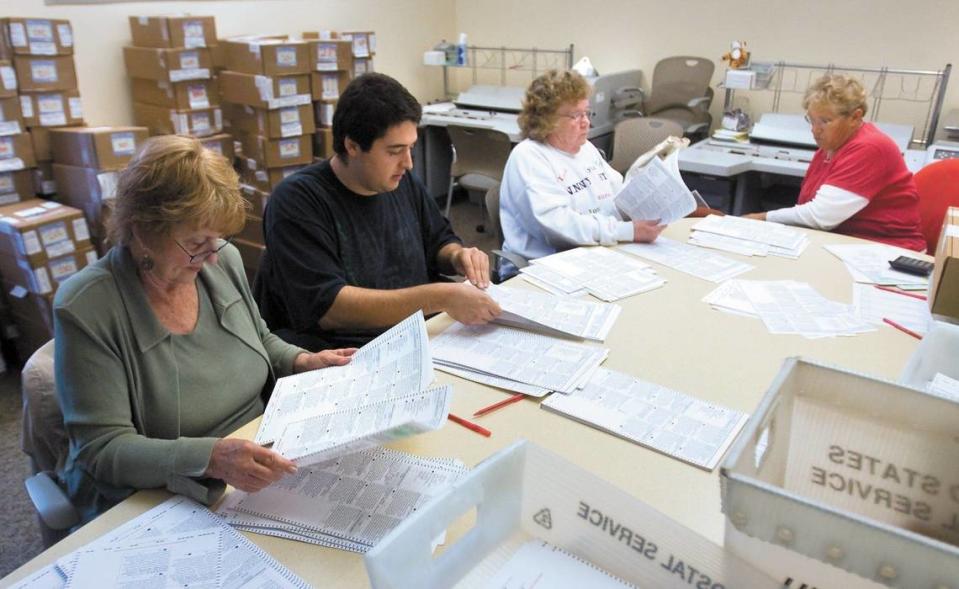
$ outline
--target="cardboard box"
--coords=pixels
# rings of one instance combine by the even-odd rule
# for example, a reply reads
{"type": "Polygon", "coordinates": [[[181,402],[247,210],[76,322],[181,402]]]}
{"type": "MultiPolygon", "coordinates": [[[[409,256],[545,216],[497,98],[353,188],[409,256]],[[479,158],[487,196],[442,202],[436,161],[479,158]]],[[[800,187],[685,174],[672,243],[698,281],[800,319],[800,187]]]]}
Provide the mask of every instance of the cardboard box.
{"type": "Polygon", "coordinates": [[[27,130],[31,138],[35,157],[38,163],[43,162],[51,162],[53,158],[51,152],[49,135],[50,129],[41,127],[34,127],[27,130]]]}
{"type": "Polygon", "coordinates": [[[69,90],[65,91],[34,94],[24,94],[20,96],[21,115],[25,127],[53,127],[82,125],[84,123],[82,102],[78,90],[69,90]]]}
{"type": "Polygon", "coordinates": [[[77,89],[78,85],[73,56],[51,56],[47,57],[31,56],[15,56],[13,60],[20,92],[36,92],[77,89]]]}
{"type": "Polygon", "coordinates": [[[322,40],[318,39],[309,41],[311,61],[311,70],[316,71],[341,71],[352,72],[353,66],[352,41],[343,39],[336,39],[322,40]]]}
{"type": "Polygon", "coordinates": [[[51,294],[55,293],[61,283],[98,258],[96,251],[90,244],[85,247],[47,260],[41,264],[32,266],[23,260],[19,260],[13,256],[0,256],[0,274],[6,282],[20,285],[30,292],[41,295],[51,294]]]}
{"type": "Polygon", "coordinates": [[[14,135],[0,136],[0,172],[5,171],[21,170],[27,168],[31,168],[36,166],[36,162],[33,150],[32,140],[29,134],[24,133],[14,135]]]}
{"type": "Polygon", "coordinates": [[[39,267],[51,259],[91,246],[88,226],[82,212],[78,209],[39,199],[30,199],[25,201],[0,207],[0,252],[5,252],[22,260],[32,267],[39,267]]]}
{"type": "Polygon", "coordinates": [[[185,48],[166,49],[135,47],[123,47],[124,59],[127,73],[130,77],[175,82],[191,80],[205,80],[212,78],[212,59],[210,50],[205,48],[183,49],[185,48]]]}
{"type": "Polygon", "coordinates": [[[91,235],[95,237],[101,237],[105,234],[102,213],[104,203],[111,201],[115,198],[118,175],[118,171],[100,171],[87,167],[83,167],[54,163],[52,167],[53,177],[60,189],[57,195],[57,201],[83,211],[91,235]]]}
{"type": "Polygon", "coordinates": [[[232,163],[235,157],[234,144],[234,139],[232,135],[227,133],[222,133],[200,139],[201,144],[206,148],[212,150],[228,159],[232,163]]]}
{"type": "Polygon", "coordinates": [[[249,184],[241,183],[240,187],[242,196],[252,205],[251,214],[256,217],[262,219],[268,200],[270,196],[270,192],[261,190],[249,184]]]}
{"type": "Polygon", "coordinates": [[[186,135],[201,137],[217,134],[223,132],[222,112],[219,107],[205,109],[183,110],[184,111],[139,103],[134,103],[133,107],[135,124],[147,127],[153,135],[171,134],[186,135]]]}
{"type": "Polygon", "coordinates": [[[32,292],[23,285],[4,277],[0,284],[7,295],[6,299],[10,313],[16,323],[20,324],[22,320],[32,323],[42,325],[49,331],[52,338],[53,324],[53,302],[54,296],[53,292],[46,294],[37,294],[32,292]]]}
{"type": "Polygon", "coordinates": [[[228,54],[226,45],[218,40],[217,44],[210,46],[213,69],[217,71],[225,70],[227,68],[228,60],[228,54]]]}
{"type": "Polygon", "coordinates": [[[931,312],[935,318],[953,323],[959,323],[959,207],[949,207],[944,217],[942,230],[935,254],[935,265],[933,274],[930,280],[928,299],[931,312]]]}
{"type": "Polygon", "coordinates": [[[376,36],[374,32],[370,31],[353,31],[349,32],[340,32],[340,38],[352,42],[352,53],[355,58],[369,58],[375,55],[376,51],[376,36]]]}
{"type": "Polygon", "coordinates": [[[34,55],[38,56],[63,55],[72,55],[74,46],[73,33],[70,22],[66,20],[33,18],[12,17],[3,20],[6,30],[5,40],[9,42],[12,53],[18,55],[34,55]]]}
{"type": "Polygon", "coordinates": [[[184,82],[172,82],[141,78],[131,78],[132,99],[136,102],[180,110],[207,108],[220,105],[220,95],[216,79],[183,81],[184,82]]]}
{"type": "Polygon", "coordinates": [[[16,96],[18,91],[18,86],[16,72],[12,64],[9,60],[0,60],[0,98],[4,98],[16,96]]]}
{"type": "Polygon", "coordinates": [[[375,71],[373,60],[369,58],[358,58],[354,60],[353,77],[358,77],[366,73],[370,73],[375,71]]]}
{"type": "Polygon", "coordinates": [[[273,75],[292,75],[309,73],[311,69],[309,45],[304,41],[293,41],[270,38],[255,38],[249,39],[226,39],[228,70],[250,74],[273,75]]]}
{"type": "Polygon", "coordinates": [[[272,110],[256,109],[252,107],[243,105],[234,105],[227,103],[224,107],[224,113],[229,125],[235,132],[259,135],[272,139],[311,134],[316,130],[312,104],[293,106],[272,110]]]}
{"type": "Polygon", "coordinates": [[[312,137],[308,135],[277,139],[269,139],[261,136],[244,133],[237,133],[236,137],[241,143],[245,157],[256,160],[262,168],[279,168],[312,163],[312,137]]]}
{"type": "Polygon", "coordinates": [[[32,170],[34,181],[34,190],[37,195],[50,196],[57,194],[57,186],[53,175],[52,166],[52,162],[48,161],[38,162],[37,167],[32,170]]]}
{"type": "Polygon", "coordinates": [[[217,44],[214,16],[130,16],[129,20],[133,45],[142,47],[165,48],[188,48],[207,47],[217,44]]]}
{"type": "Polygon", "coordinates": [[[335,153],[333,149],[333,138],[332,129],[328,127],[318,129],[314,136],[314,156],[326,159],[332,157],[335,153]]]}
{"type": "Polygon", "coordinates": [[[8,135],[20,133],[25,130],[22,119],[20,105],[20,100],[15,97],[0,98],[0,135],[8,135]]]}
{"type": "MultiPolygon", "coordinates": [[[[306,167],[306,165],[299,165],[277,168],[265,168],[255,160],[250,158],[243,158],[240,172],[241,180],[250,187],[268,196],[285,178],[293,174],[306,167]]],[[[254,213],[262,217],[262,210],[256,212],[256,203],[254,203],[254,213]]]]}
{"type": "Polygon", "coordinates": [[[310,77],[311,79],[311,90],[314,101],[337,101],[351,80],[350,73],[345,71],[338,71],[336,72],[313,72],[310,77]]]}
{"type": "Polygon", "coordinates": [[[0,172],[0,205],[5,205],[33,198],[34,196],[34,187],[33,174],[29,169],[14,171],[0,172]]]}
{"type": "Polygon", "coordinates": [[[144,127],[68,127],[50,130],[50,140],[53,159],[56,163],[87,167],[99,170],[120,170],[126,167],[138,148],[148,137],[148,129],[144,127]]]}
{"type": "Polygon", "coordinates": [[[244,227],[236,237],[245,242],[260,245],[265,245],[262,220],[261,216],[252,215],[248,215],[246,223],[244,227]]]}
{"type": "Polygon", "coordinates": [[[336,104],[327,102],[314,102],[314,114],[317,126],[320,127],[331,127],[336,104]]]}
{"type": "Polygon", "coordinates": [[[223,101],[232,103],[251,106],[263,109],[272,109],[309,104],[312,100],[309,75],[281,75],[271,76],[246,74],[226,70],[219,75],[219,84],[223,101]]]}

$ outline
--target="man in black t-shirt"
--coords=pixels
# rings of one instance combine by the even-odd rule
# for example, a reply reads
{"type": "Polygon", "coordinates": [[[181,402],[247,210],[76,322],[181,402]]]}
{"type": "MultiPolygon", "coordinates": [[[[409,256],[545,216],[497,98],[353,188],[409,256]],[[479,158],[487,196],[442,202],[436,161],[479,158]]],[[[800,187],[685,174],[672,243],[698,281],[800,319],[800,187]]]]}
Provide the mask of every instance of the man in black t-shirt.
{"type": "Polygon", "coordinates": [[[486,293],[469,285],[438,281],[441,274],[460,274],[481,290],[489,285],[489,259],[477,248],[465,248],[421,182],[410,174],[412,152],[422,108],[402,85],[383,74],[365,74],[352,81],[340,98],[333,119],[333,157],[291,175],[274,190],[264,213],[264,232],[267,247],[253,287],[262,314],[271,329],[286,340],[312,350],[334,347],[360,346],[421,308],[426,313],[446,312],[465,324],[482,324],[501,314],[500,308],[486,293]]]}

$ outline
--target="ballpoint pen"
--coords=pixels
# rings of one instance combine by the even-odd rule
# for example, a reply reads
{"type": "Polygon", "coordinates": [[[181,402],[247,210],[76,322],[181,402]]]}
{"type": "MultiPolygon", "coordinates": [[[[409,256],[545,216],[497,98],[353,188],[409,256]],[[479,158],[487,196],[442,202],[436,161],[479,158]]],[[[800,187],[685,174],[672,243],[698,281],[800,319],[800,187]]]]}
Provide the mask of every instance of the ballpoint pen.
{"type": "Polygon", "coordinates": [[[492,431],[451,413],[447,415],[449,420],[486,437],[490,437],[492,431]]]}
{"type": "Polygon", "coordinates": [[[927,297],[923,295],[907,292],[894,288],[886,286],[880,285],[874,285],[876,289],[897,294],[921,300],[927,300],[927,297]]]}
{"type": "Polygon", "coordinates": [[[522,393],[516,393],[505,399],[480,409],[474,412],[473,416],[478,417],[510,404],[514,403],[523,399],[526,395],[522,393]]]}
{"type": "Polygon", "coordinates": [[[919,334],[892,320],[888,318],[883,318],[883,322],[917,339],[922,339],[922,335],[919,334]]]}

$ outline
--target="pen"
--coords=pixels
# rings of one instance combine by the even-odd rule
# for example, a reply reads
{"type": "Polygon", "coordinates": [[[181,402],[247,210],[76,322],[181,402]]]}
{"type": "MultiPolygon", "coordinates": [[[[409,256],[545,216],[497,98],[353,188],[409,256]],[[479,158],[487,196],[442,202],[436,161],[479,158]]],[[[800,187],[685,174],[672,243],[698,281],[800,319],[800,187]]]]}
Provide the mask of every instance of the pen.
{"type": "Polygon", "coordinates": [[[522,393],[516,393],[505,399],[488,406],[482,408],[474,412],[473,416],[476,417],[480,416],[523,399],[526,395],[522,393]]]}
{"type": "Polygon", "coordinates": [[[923,295],[906,292],[899,289],[881,285],[874,285],[877,289],[909,297],[915,298],[921,300],[927,300],[927,297],[923,295]]]}
{"type": "Polygon", "coordinates": [[[888,318],[883,318],[883,322],[917,339],[922,339],[922,336],[919,334],[888,318]]]}
{"type": "Polygon", "coordinates": [[[483,427],[451,413],[449,413],[448,418],[449,420],[486,437],[491,437],[491,431],[483,427]]]}

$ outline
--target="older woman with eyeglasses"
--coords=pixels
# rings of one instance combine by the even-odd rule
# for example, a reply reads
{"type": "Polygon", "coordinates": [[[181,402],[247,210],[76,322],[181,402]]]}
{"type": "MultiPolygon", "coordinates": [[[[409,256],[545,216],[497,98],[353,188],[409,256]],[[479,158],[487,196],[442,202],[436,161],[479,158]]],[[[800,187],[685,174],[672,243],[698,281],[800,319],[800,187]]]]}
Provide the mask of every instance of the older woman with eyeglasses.
{"type": "MultiPolygon", "coordinates": [[[[590,124],[589,98],[590,86],[577,72],[549,70],[533,81],[527,90],[518,122],[524,139],[512,150],[505,169],[500,191],[500,216],[504,239],[503,250],[531,260],[580,245],[610,245],[620,242],[652,242],[664,228],[655,220],[625,220],[614,204],[614,198],[624,184],[622,175],[610,167],[597,148],[587,141],[590,124]]],[[[500,270],[502,276],[515,271],[510,265],[500,270]]]]}
{"type": "Polygon", "coordinates": [[[244,491],[258,491],[296,469],[293,463],[274,452],[248,441],[223,437],[261,414],[275,379],[292,373],[347,363],[354,349],[334,350],[312,354],[285,343],[266,329],[250,291],[238,251],[225,237],[242,229],[248,206],[239,191],[238,178],[228,161],[191,138],[168,136],[149,139],[120,177],[109,234],[115,246],[103,258],[65,282],[54,297],[56,386],[70,443],[69,457],[60,478],[85,522],[141,488],[163,488],[211,504],[228,483],[244,491]]]}
{"type": "Polygon", "coordinates": [[[866,92],[858,80],[842,75],[826,75],[816,81],[806,92],[803,103],[818,148],[811,162],[801,187],[797,205],[764,213],[750,213],[747,217],[831,231],[920,251],[925,251],[925,243],[920,228],[917,188],[896,143],[872,124],[862,120],[867,111],[866,92]]]}

